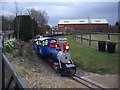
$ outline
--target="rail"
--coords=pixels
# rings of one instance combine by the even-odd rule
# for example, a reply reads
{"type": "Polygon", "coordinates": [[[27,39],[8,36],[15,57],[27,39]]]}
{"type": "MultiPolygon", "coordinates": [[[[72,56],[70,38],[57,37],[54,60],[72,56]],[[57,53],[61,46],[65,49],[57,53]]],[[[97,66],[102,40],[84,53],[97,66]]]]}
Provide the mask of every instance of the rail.
{"type": "MultiPolygon", "coordinates": [[[[101,40],[90,39],[81,37],[82,36],[77,36],[74,38],[79,38],[83,40],[88,40],[89,42],[92,41],[94,41],[97,42],[101,40]],[[90,40],[91,41],[89,41],[89,40],[90,40]]],[[[112,41],[112,42],[117,44],[120,43],[119,41],[112,41]]],[[[107,41],[105,42],[109,42],[111,41],[107,41]]],[[[101,41],[103,41],[102,39],[101,41]]],[[[92,44],[88,44],[90,45],[92,44]]],[[[108,40],[109,40],[109,39],[108,38],[108,40]]]]}
{"type": "Polygon", "coordinates": [[[20,89],[25,90],[27,89],[28,90],[28,87],[27,86],[20,76],[16,71],[15,69],[9,61],[5,54],[4,55],[3,48],[3,35],[0,35],[0,89],[1,89],[5,90],[3,89],[8,90],[11,88],[18,90],[20,89]]]}
{"type": "Polygon", "coordinates": [[[84,39],[85,40],[88,41],[88,45],[91,46],[92,46],[92,42],[104,41],[107,42],[112,42],[118,45],[120,42],[118,41],[113,41],[111,36],[111,35],[118,36],[120,35],[120,33],[110,33],[96,32],[73,32],[73,34],[72,35],[74,40],[76,41],[79,40],[82,44],[84,39]],[[106,37],[106,40],[102,40],[92,39],[92,38],[94,34],[102,35],[106,35],[105,39],[106,37]],[[87,37],[83,37],[86,35],[87,35],[87,37]],[[112,41],[110,41],[111,39],[112,41]]]}
{"type": "Polygon", "coordinates": [[[82,78],[84,77],[79,77],[79,76],[75,74],[73,77],[71,77],[69,78],[75,81],[82,84],[90,89],[94,90],[98,89],[99,90],[107,90],[108,87],[94,81],[88,79],[82,78]]]}

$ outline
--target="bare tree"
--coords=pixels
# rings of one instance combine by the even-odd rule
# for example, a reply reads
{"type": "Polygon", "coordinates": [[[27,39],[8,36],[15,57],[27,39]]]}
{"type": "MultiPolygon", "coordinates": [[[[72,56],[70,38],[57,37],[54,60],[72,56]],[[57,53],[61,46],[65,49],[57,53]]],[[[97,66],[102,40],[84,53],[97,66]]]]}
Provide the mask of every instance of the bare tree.
{"type": "Polygon", "coordinates": [[[17,29],[17,38],[19,50],[18,51],[19,55],[22,56],[23,54],[23,42],[20,43],[20,39],[19,35],[20,31],[20,16],[18,16],[22,14],[22,11],[18,3],[18,2],[15,1],[14,5],[15,4],[14,6],[15,10],[15,12],[14,10],[17,21],[16,20],[17,29]]]}
{"type": "Polygon", "coordinates": [[[14,6],[15,17],[16,16],[23,14],[22,13],[22,11],[19,3],[15,1],[14,6]]]}
{"type": "Polygon", "coordinates": [[[33,7],[31,10],[28,10],[28,13],[31,17],[32,18],[40,24],[47,24],[48,22],[48,16],[46,11],[39,10],[35,10],[33,7]]]}
{"type": "Polygon", "coordinates": [[[8,16],[2,16],[2,30],[12,30],[13,28],[13,26],[14,16],[10,15],[8,16]]]}
{"type": "Polygon", "coordinates": [[[29,15],[30,15],[32,19],[33,19],[37,22],[39,27],[42,31],[43,32],[45,32],[45,29],[48,22],[48,16],[46,11],[38,10],[36,10],[33,8],[29,10],[27,10],[29,15]]]}
{"type": "MultiPolygon", "coordinates": [[[[18,2],[15,1],[14,5],[15,3],[14,7],[15,5],[15,10],[14,10],[16,18],[17,16],[22,14],[22,10],[21,12],[18,2]]],[[[19,35],[20,23],[20,17],[18,17],[17,24],[17,38],[19,44],[19,35]]]]}

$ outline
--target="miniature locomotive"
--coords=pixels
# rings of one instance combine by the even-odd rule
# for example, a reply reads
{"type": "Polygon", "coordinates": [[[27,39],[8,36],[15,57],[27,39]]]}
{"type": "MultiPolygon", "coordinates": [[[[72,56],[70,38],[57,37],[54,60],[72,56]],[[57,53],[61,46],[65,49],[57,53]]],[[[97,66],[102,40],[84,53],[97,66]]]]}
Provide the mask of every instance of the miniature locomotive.
{"type": "Polygon", "coordinates": [[[50,64],[52,67],[56,72],[60,72],[61,74],[61,76],[73,76],[76,72],[76,67],[74,63],[71,58],[71,56],[69,52],[70,47],[68,41],[67,43],[67,38],[59,38],[58,40],[54,38],[50,37],[41,37],[43,38],[34,39],[33,43],[33,47],[37,54],[40,56],[48,58],[48,60],[50,63],[50,64]]]}

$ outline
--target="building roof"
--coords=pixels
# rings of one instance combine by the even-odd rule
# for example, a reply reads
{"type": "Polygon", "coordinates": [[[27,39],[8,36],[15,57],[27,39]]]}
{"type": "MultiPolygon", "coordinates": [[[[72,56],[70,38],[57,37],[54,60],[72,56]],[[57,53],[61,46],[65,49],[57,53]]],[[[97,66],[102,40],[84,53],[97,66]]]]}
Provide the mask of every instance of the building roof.
{"type": "Polygon", "coordinates": [[[108,21],[105,19],[71,19],[67,20],[59,20],[58,24],[108,24],[108,21]]]}

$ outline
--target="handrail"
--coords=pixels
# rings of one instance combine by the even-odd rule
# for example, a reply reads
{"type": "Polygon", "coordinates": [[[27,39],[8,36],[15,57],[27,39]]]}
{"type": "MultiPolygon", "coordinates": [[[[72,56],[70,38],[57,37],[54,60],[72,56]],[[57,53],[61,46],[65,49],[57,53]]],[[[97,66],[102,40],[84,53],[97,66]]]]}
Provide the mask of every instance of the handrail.
{"type": "Polygon", "coordinates": [[[0,35],[0,89],[4,89],[2,90],[6,89],[4,90],[9,90],[9,88],[11,88],[15,89],[16,87],[16,90],[22,89],[23,90],[28,90],[28,87],[25,83],[21,77],[16,71],[16,70],[10,62],[6,56],[3,51],[5,51],[3,49],[4,47],[3,42],[4,44],[3,40],[4,42],[3,38],[4,40],[3,35],[0,35]],[[7,73],[4,71],[8,70],[10,73],[7,73]],[[5,76],[8,75],[10,76],[9,80],[8,77],[5,76]],[[6,84],[6,78],[8,82],[6,84]]]}
{"type": "Polygon", "coordinates": [[[6,54],[1,55],[3,56],[4,65],[6,66],[8,70],[12,73],[13,79],[18,85],[19,88],[24,88],[24,90],[28,88],[24,81],[22,79],[19,75],[18,73],[17,75],[15,68],[13,68],[13,67],[10,63],[8,59],[5,55],[6,54]]]}

